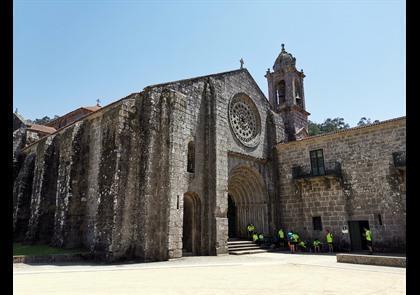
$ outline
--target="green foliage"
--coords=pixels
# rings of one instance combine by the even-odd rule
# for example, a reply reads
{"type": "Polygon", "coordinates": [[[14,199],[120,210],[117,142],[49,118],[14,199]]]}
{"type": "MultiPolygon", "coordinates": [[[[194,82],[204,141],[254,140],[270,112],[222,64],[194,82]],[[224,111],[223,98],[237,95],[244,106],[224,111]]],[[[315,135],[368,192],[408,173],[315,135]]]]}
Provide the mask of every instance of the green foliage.
{"type": "Polygon", "coordinates": [[[32,121],[31,120],[27,120],[34,124],[44,125],[54,120],[60,116],[56,115],[55,114],[54,118],[50,118],[49,116],[44,116],[44,117],[40,119],[36,119],[32,121]]]}
{"type": "Polygon", "coordinates": [[[13,243],[13,256],[21,255],[32,256],[39,256],[55,254],[74,254],[83,253],[87,252],[87,250],[81,249],[70,249],[56,248],[50,247],[46,245],[25,245],[18,243],[13,243]]]}
{"type": "MultiPolygon", "coordinates": [[[[370,118],[362,117],[359,121],[357,125],[358,126],[363,126],[367,125],[372,124],[371,120],[370,118]]],[[[378,120],[376,120],[372,123],[377,123],[381,121],[378,120]]]]}
{"type": "MultiPolygon", "coordinates": [[[[331,118],[327,118],[323,123],[316,123],[309,120],[308,127],[309,135],[312,136],[314,135],[326,133],[350,128],[349,124],[345,123],[343,118],[337,118],[339,117],[332,119],[331,118]]],[[[379,123],[381,121],[377,120],[376,120],[372,122],[370,118],[362,117],[359,121],[357,125],[358,126],[363,126],[375,123],[379,123]]]]}
{"type": "Polygon", "coordinates": [[[308,131],[310,136],[320,134],[321,130],[320,132],[320,126],[319,126],[320,124],[315,123],[309,120],[308,123],[308,131]]]}
{"type": "Polygon", "coordinates": [[[339,117],[332,119],[331,118],[327,118],[324,122],[319,124],[309,121],[308,131],[310,136],[320,134],[346,129],[350,128],[349,124],[345,123],[343,118],[337,118],[339,117]]]}

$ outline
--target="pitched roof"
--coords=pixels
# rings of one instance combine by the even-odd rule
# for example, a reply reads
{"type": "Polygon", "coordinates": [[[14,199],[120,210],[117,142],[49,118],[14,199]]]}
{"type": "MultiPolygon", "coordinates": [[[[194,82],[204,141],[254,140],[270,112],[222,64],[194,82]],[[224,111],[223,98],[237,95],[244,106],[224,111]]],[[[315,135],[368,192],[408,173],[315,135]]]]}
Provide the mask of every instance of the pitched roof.
{"type": "Polygon", "coordinates": [[[210,77],[218,76],[222,76],[228,74],[236,73],[237,72],[244,71],[248,72],[244,67],[243,69],[239,69],[230,71],[223,72],[212,74],[194,77],[192,78],[183,79],[179,80],[156,84],[145,87],[145,89],[148,88],[163,86],[165,85],[179,83],[184,82],[197,80],[210,77]]]}
{"type": "Polygon", "coordinates": [[[80,107],[61,116],[54,119],[46,124],[47,126],[51,126],[54,125],[55,122],[63,118],[64,117],[69,116],[71,114],[75,113],[76,111],[84,109],[89,111],[90,112],[94,112],[102,108],[101,106],[95,105],[96,106],[92,106],[80,107]]]}
{"type": "Polygon", "coordinates": [[[102,108],[101,106],[96,105],[94,106],[80,107],[83,109],[84,109],[94,112],[102,108]]]}
{"type": "Polygon", "coordinates": [[[35,124],[27,124],[28,128],[28,130],[34,131],[41,132],[45,133],[50,134],[56,131],[56,129],[55,128],[43,125],[35,124]]]}

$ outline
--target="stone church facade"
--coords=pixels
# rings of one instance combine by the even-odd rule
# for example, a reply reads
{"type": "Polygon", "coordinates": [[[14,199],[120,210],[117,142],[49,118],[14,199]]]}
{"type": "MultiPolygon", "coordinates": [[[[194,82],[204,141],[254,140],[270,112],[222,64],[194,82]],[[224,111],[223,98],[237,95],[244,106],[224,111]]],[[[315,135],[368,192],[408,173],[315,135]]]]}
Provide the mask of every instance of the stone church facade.
{"type": "MultiPolygon", "coordinates": [[[[325,215],[323,222],[335,230],[360,217],[373,221],[371,214],[383,214],[384,233],[388,224],[394,233],[405,227],[405,202],[394,216],[392,204],[405,196],[405,169],[390,170],[390,162],[381,158],[390,153],[405,151],[405,119],[393,121],[397,125],[383,124],[367,127],[373,135],[367,135],[361,131],[349,131],[321,137],[308,137],[303,79],[305,75],[295,67],[295,58],[283,48],[275,62],[273,70],[266,73],[270,95],[267,99],[247,70],[243,69],[184,80],[149,86],[139,93],[134,93],[91,114],[22,149],[14,189],[14,240],[29,243],[45,243],[59,247],[87,247],[97,258],[109,261],[134,258],[145,261],[154,261],[190,255],[215,255],[227,253],[227,239],[244,237],[247,223],[251,222],[267,235],[273,234],[278,227],[291,228],[309,237],[315,234],[308,229],[312,214],[325,215]],[[323,147],[326,159],[340,162],[347,178],[330,178],[327,173],[317,177],[293,178],[298,170],[295,166],[306,163],[309,149],[323,147]],[[367,139],[371,144],[363,147],[371,164],[370,168],[358,168],[356,162],[365,160],[357,149],[367,139]],[[360,180],[359,173],[369,174],[371,182],[360,180]],[[382,171],[376,175],[369,172],[376,169],[382,171]],[[363,203],[367,197],[369,206],[363,203]],[[366,193],[358,194],[359,188],[366,193]]],[[[405,236],[388,235],[381,240],[385,248],[405,248],[405,236]]]]}

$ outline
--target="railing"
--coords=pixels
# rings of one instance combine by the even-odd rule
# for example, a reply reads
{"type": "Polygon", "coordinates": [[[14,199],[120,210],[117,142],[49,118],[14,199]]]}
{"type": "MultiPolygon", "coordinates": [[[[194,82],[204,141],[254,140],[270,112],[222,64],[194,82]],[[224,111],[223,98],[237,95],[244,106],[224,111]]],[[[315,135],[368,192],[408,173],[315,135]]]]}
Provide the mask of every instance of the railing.
{"type": "Polygon", "coordinates": [[[313,170],[312,169],[311,165],[298,166],[294,166],[292,169],[292,175],[293,179],[297,179],[313,177],[322,176],[335,176],[340,177],[341,175],[341,164],[338,162],[335,161],[331,162],[325,162],[324,165],[324,169],[318,169],[317,171],[313,170]]]}
{"type": "Polygon", "coordinates": [[[404,151],[400,151],[402,152],[395,152],[391,155],[393,155],[394,166],[397,167],[405,167],[406,165],[406,152],[404,151]]]}

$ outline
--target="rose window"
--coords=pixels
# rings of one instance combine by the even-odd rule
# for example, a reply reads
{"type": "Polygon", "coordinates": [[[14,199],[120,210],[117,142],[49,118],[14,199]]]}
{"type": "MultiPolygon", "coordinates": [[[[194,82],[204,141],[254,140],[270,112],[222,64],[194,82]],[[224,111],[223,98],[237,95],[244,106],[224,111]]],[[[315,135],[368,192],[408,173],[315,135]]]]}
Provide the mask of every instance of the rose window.
{"type": "Polygon", "coordinates": [[[243,94],[234,96],[230,102],[229,109],[229,119],[232,130],[236,137],[240,142],[246,146],[251,147],[255,147],[259,142],[260,128],[261,130],[260,117],[258,111],[255,105],[251,99],[247,96],[243,94]]]}

